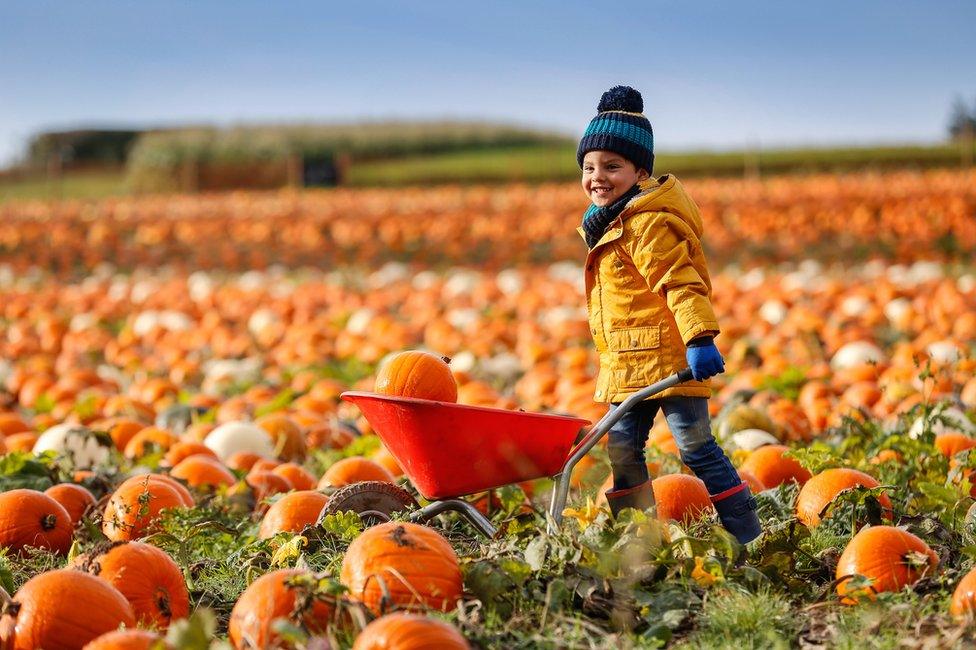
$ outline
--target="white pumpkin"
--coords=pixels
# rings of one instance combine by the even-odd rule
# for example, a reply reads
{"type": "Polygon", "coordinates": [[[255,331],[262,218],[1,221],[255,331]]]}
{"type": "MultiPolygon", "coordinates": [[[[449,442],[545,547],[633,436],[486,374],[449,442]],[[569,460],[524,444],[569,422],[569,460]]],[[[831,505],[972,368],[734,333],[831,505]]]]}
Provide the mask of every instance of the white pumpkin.
{"type": "Polygon", "coordinates": [[[220,459],[226,461],[229,457],[238,452],[251,452],[261,456],[270,458],[274,457],[274,446],[270,435],[263,429],[252,423],[240,421],[236,421],[223,424],[215,428],[204,440],[204,445],[214,451],[220,459]]]}
{"type": "Polygon", "coordinates": [[[844,345],[834,354],[831,360],[831,367],[836,370],[858,366],[870,363],[878,363],[884,361],[884,354],[880,348],[874,344],[867,341],[855,341],[844,345]]]}
{"type": "Polygon", "coordinates": [[[738,431],[732,434],[730,440],[730,446],[733,450],[738,449],[742,449],[751,451],[763,446],[780,444],[780,441],[773,435],[765,430],[754,428],[749,428],[738,431]]]}
{"type": "MultiPolygon", "coordinates": [[[[929,419],[932,431],[937,435],[952,431],[958,431],[971,436],[976,434],[976,425],[959,409],[952,406],[934,410],[929,419]]],[[[918,438],[922,433],[926,423],[924,417],[919,417],[915,421],[909,431],[909,437],[918,438]]]]}
{"type": "Polygon", "coordinates": [[[61,423],[53,426],[43,432],[36,442],[32,450],[35,455],[52,450],[61,458],[66,460],[76,469],[91,469],[108,463],[112,446],[111,440],[106,437],[100,437],[89,428],[71,423],[61,423]]]}

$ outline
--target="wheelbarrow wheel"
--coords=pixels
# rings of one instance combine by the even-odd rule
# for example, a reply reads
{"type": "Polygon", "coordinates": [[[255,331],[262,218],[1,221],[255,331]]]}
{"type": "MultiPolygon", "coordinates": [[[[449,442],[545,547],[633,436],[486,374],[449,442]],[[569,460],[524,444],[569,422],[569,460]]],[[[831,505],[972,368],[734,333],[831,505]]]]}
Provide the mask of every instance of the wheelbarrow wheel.
{"type": "Polygon", "coordinates": [[[412,495],[404,489],[394,484],[381,481],[362,481],[340,488],[333,494],[321,512],[317,524],[329,515],[349,511],[357,513],[366,527],[390,521],[395,513],[417,508],[418,504],[412,495]]]}

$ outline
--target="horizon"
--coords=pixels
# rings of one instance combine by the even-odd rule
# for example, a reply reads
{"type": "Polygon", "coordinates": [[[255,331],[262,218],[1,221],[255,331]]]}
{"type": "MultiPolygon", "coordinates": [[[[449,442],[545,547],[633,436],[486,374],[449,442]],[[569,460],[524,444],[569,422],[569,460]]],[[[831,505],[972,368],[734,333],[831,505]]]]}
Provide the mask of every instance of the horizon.
{"type": "Polygon", "coordinates": [[[220,5],[172,7],[159,1],[121,8],[102,1],[80,7],[67,2],[0,8],[0,47],[11,64],[0,69],[0,82],[7,96],[0,106],[0,167],[23,155],[28,139],[39,132],[100,126],[116,128],[406,121],[463,120],[527,126],[578,137],[595,111],[601,92],[620,82],[641,90],[659,151],[706,151],[937,143],[945,141],[953,100],[975,101],[976,87],[971,71],[976,60],[967,26],[976,20],[976,5],[946,1],[921,13],[907,3],[821,4],[814,8],[707,2],[689,8],[654,10],[642,3],[619,1],[620,13],[646,16],[647,24],[633,30],[631,20],[598,25],[605,38],[592,38],[591,4],[546,2],[525,7],[512,3],[460,8],[441,2],[390,9],[384,3],[367,0],[352,7],[327,8],[301,1],[283,8],[242,1],[229,13],[220,5]]]}

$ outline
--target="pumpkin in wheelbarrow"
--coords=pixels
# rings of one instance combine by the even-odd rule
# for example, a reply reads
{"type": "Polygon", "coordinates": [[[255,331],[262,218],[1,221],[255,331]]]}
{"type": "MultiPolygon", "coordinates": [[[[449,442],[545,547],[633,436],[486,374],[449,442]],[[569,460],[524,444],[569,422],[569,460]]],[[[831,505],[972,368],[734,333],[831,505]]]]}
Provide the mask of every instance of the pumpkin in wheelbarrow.
{"type": "Polygon", "coordinates": [[[412,350],[397,353],[388,357],[381,363],[375,382],[375,391],[380,394],[448,402],[457,402],[457,383],[448,365],[448,357],[439,357],[429,352],[412,350]]]}

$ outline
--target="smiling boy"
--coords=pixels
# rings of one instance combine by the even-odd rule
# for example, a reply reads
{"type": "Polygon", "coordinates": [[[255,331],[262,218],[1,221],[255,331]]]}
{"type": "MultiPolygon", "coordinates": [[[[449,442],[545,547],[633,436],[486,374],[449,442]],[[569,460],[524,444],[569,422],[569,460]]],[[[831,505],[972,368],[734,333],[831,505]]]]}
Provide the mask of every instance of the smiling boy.
{"type": "Polygon", "coordinates": [[[625,507],[644,509],[654,506],[652,486],[645,463],[644,448],[657,411],[663,411],[679,449],[682,461],[705,483],[723,525],[743,544],[761,534],[755,499],[711,434],[707,402],[712,392],[704,380],[724,370],[724,362],[713,341],[720,329],[710,302],[711,284],[701,243],[702,221],[697,207],[673,175],[653,179],[653,134],[649,120],[643,114],[643,97],[633,88],[617,86],[605,93],[579,145],[577,156],[582,172],[582,187],[593,204],[586,210],[579,230],[588,247],[585,271],[589,323],[601,364],[594,398],[614,409],[629,395],[689,366],[694,378],[637,405],[617,422],[609,433],[608,447],[614,482],[606,495],[614,516],[625,507]]]}

